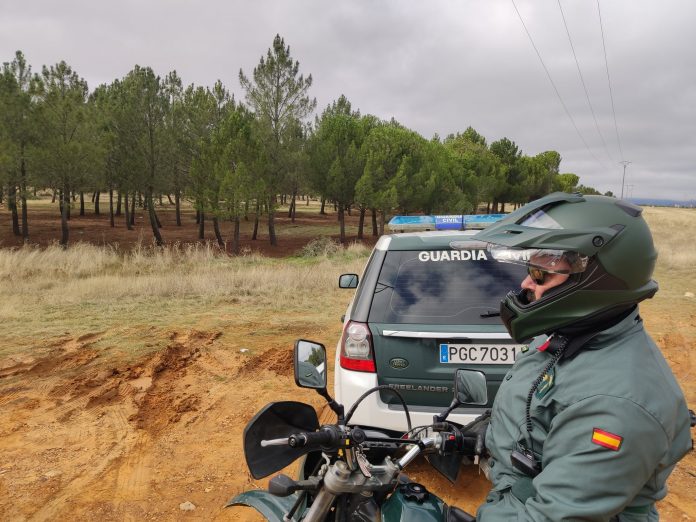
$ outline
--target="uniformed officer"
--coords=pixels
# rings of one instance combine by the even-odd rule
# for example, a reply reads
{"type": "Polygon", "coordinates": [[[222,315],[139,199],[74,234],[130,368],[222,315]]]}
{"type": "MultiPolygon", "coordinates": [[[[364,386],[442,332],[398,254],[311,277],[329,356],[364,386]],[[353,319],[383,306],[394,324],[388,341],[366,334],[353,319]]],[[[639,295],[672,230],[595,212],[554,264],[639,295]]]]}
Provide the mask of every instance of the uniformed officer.
{"type": "Polygon", "coordinates": [[[681,390],[658,348],[644,330],[637,303],[656,294],[658,287],[652,276],[657,255],[640,207],[609,197],[556,193],[528,204],[474,237],[489,244],[489,253],[499,261],[526,265],[529,273],[518,291],[510,292],[501,304],[501,318],[517,343],[534,339],[518,358],[504,380],[495,399],[486,438],[489,472],[493,487],[476,516],[482,522],[520,520],[646,521],[659,520],[654,503],[667,495],[666,480],[678,461],[692,448],[689,413],[681,390]]]}

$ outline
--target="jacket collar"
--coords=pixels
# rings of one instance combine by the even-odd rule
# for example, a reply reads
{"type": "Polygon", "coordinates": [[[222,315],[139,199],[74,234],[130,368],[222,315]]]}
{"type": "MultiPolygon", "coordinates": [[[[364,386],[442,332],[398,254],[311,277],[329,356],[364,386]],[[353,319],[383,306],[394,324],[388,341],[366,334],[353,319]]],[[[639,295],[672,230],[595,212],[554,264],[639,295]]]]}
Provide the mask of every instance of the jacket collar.
{"type": "Polygon", "coordinates": [[[580,324],[555,332],[549,338],[547,350],[551,355],[561,348],[564,352],[561,360],[567,360],[572,358],[583,349],[593,350],[600,349],[608,344],[613,338],[625,335],[634,329],[640,328],[642,321],[640,317],[637,305],[630,308],[593,321],[583,321],[587,326],[580,324]]]}

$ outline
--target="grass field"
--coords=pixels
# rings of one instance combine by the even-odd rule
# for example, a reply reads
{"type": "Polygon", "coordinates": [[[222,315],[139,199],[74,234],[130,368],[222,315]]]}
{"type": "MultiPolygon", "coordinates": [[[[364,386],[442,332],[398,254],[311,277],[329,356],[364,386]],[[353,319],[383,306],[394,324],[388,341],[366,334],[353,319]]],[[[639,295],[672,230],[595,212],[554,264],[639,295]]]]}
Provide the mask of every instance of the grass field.
{"type": "Polygon", "coordinates": [[[63,334],[78,336],[96,332],[106,332],[98,344],[105,349],[116,348],[142,355],[143,349],[160,349],[162,344],[143,337],[141,331],[145,328],[162,332],[172,328],[207,327],[218,321],[217,328],[229,328],[222,317],[234,317],[234,322],[250,321],[257,316],[286,317],[290,314],[300,321],[320,320],[324,310],[335,307],[338,301],[344,301],[347,294],[337,289],[338,275],[345,271],[360,272],[370,251],[358,243],[325,255],[319,248],[318,255],[280,259],[267,258],[252,254],[233,257],[223,254],[211,244],[176,246],[160,249],[141,247],[127,252],[81,243],[64,250],[56,246],[44,248],[33,247],[0,251],[0,277],[5,282],[0,314],[8,334],[0,355],[8,355],[42,344],[63,334]]]}
{"type": "MultiPolygon", "coordinates": [[[[180,519],[179,503],[189,500],[198,506],[194,519],[247,520],[248,514],[235,514],[220,508],[235,491],[262,486],[247,474],[241,446],[242,427],[267,401],[294,399],[322,405],[316,394],[294,388],[289,352],[293,339],[302,337],[324,342],[331,352],[341,330],[340,318],[353,293],[336,288],[340,273],[361,272],[371,249],[359,244],[340,249],[325,240],[309,248],[293,250],[290,257],[273,258],[251,253],[232,258],[208,244],[174,244],[161,251],[136,243],[129,249],[74,243],[67,251],[54,246],[0,249],[0,314],[5,334],[0,350],[0,404],[4,419],[0,431],[0,507],[0,513],[13,520],[51,520],[69,517],[80,520],[180,519]]],[[[659,256],[655,276],[661,287],[655,298],[641,305],[643,318],[683,386],[692,409],[696,403],[696,272],[696,244],[691,237],[696,227],[696,210],[647,208],[645,214],[654,234],[659,256]]],[[[663,521],[696,519],[696,458],[691,454],[677,467],[670,481],[671,493],[660,507],[663,521]]],[[[447,500],[472,511],[489,486],[476,473],[463,473],[454,487],[436,478],[427,464],[416,465],[408,475],[429,485],[447,500]]],[[[294,229],[304,246],[311,237],[336,234],[336,223],[331,219],[307,229],[294,229]]]]}

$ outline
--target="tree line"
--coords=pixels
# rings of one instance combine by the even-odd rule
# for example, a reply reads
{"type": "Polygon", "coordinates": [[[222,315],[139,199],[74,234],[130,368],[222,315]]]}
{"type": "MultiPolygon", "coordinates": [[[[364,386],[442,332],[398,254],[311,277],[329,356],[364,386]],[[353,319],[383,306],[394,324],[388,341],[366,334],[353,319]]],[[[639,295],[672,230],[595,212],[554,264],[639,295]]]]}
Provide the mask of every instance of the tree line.
{"type": "Polygon", "coordinates": [[[362,239],[366,215],[371,218],[372,234],[383,234],[385,221],[391,213],[474,213],[484,205],[488,212],[504,212],[506,202],[517,206],[554,190],[597,192],[579,184],[578,175],[559,172],[561,157],[555,150],[527,157],[511,139],[503,138],[490,143],[470,126],[462,132],[428,140],[394,120],[384,121],[372,115],[361,115],[343,94],[312,119],[317,101],[311,97],[312,75],[304,76],[283,39],[278,35],[249,76],[240,69],[239,80],[246,99],[237,101],[220,81],[211,87],[184,85],[175,70],[162,77],[149,68],[136,65],[126,76],[90,90],[85,80],[64,61],[34,73],[20,50],[12,61],[3,63],[0,75],[0,202],[9,209],[13,234],[29,240],[28,198],[39,189],[50,189],[58,201],[61,219],[61,245],[68,245],[70,214],[78,207],[83,215],[85,194],[92,197],[98,214],[101,194],[108,194],[110,225],[122,217],[128,230],[133,227],[136,201],[147,212],[155,243],[164,244],[158,212],[165,197],[174,208],[177,226],[181,226],[181,201],[190,201],[196,210],[201,239],[207,218],[221,247],[226,245],[220,232],[220,220],[233,222],[232,252],[239,249],[240,219],[255,216],[253,239],[257,236],[260,215],[267,215],[269,242],[276,245],[275,216],[279,203],[287,203],[293,222],[297,198],[309,194],[317,197],[337,209],[341,242],[345,242],[345,213],[359,212],[358,237],[362,239]]]}

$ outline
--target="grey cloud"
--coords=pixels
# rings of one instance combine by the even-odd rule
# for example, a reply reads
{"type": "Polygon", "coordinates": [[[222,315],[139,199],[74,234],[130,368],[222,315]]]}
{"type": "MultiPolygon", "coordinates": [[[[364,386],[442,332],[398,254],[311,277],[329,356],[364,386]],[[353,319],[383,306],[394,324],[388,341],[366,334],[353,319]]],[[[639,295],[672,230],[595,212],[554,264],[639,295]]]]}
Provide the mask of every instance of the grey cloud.
{"type": "MultiPolygon", "coordinates": [[[[600,128],[612,158],[604,151],[582,90],[557,3],[516,0],[518,8],[577,125],[592,151],[585,148],[555,95],[510,1],[477,1],[356,0],[340,2],[266,0],[198,3],[166,0],[107,2],[29,0],[5,5],[0,20],[0,60],[10,60],[16,49],[22,49],[35,70],[64,58],[93,86],[127,74],[134,64],[150,65],[161,75],[175,68],[186,83],[210,85],[219,77],[238,98],[243,98],[238,82],[239,68],[249,74],[278,32],[286,39],[304,74],[312,73],[319,110],[343,93],[357,109],[384,118],[393,117],[429,138],[436,132],[442,136],[472,126],[492,141],[507,135],[529,155],[554,148],[563,156],[562,170],[577,173],[584,184],[619,193],[622,170],[610,104],[596,2],[561,1],[600,128]]],[[[696,36],[691,26],[696,18],[696,3],[689,0],[646,2],[600,0],[619,129],[625,157],[633,162],[627,171],[636,196],[696,198],[696,149],[693,137],[696,133],[696,36]]]]}

